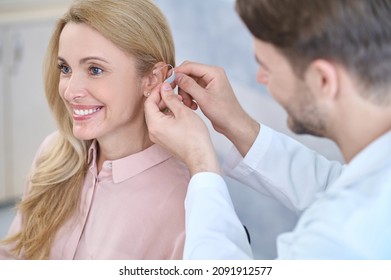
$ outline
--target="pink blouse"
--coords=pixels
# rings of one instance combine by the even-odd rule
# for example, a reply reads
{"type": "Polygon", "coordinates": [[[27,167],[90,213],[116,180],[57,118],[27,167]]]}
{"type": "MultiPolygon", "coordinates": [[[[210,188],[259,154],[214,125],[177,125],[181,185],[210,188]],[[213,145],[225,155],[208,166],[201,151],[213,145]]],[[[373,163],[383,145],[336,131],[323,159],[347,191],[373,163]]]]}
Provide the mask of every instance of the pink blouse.
{"type": "MultiPolygon", "coordinates": [[[[177,160],[169,153],[158,145],[153,145],[145,150],[118,160],[104,162],[102,170],[98,174],[96,165],[97,149],[97,143],[93,142],[89,150],[90,165],[83,185],[80,208],[80,212],[64,224],[57,234],[51,249],[50,259],[182,259],[185,234],[185,224],[184,201],[190,176],[188,170],[183,163],[177,160]]],[[[21,216],[18,212],[8,233],[12,234],[20,230],[21,222],[21,216]]],[[[8,259],[13,258],[9,252],[10,246],[1,246],[0,251],[0,259],[8,259]]],[[[43,150],[50,141],[51,136],[43,143],[43,150]]]]}

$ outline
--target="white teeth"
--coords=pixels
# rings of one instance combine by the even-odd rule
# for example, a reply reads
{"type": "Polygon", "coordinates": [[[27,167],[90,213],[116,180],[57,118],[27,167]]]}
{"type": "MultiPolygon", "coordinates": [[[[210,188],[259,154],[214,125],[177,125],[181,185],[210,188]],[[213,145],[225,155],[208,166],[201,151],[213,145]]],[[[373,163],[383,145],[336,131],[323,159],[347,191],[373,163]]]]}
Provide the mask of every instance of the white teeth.
{"type": "Polygon", "coordinates": [[[100,110],[102,108],[96,108],[92,109],[84,110],[74,109],[73,111],[75,115],[80,116],[84,116],[92,114],[100,110]]]}

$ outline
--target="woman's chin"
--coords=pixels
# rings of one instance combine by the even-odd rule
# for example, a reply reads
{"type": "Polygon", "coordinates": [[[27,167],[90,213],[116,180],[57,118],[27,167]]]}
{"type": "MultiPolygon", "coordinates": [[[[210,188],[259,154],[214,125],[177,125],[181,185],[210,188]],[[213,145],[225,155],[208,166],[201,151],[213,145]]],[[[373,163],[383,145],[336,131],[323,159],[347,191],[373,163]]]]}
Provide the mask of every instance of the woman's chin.
{"type": "Polygon", "coordinates": [[[85,140],[85,141],[94,139],[96,138],[95,136],[88,133],[83,132],[73,131],[74,137],[80,140],[85,140]]]}

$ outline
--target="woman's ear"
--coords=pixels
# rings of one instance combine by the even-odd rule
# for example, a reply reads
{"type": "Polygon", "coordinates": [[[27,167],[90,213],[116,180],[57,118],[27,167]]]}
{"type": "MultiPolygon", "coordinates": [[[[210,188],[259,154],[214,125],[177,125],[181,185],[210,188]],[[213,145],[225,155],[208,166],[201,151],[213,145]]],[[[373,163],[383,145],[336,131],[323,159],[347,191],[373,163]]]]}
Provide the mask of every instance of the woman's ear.
{"type": "Polygon", "coordinates": [[[152,90],[154,88],[159,84],[163,83],[165,81],[171,83],[168,78],[172,80],[175,78],[175,74],[173,66],[162,61],[160,61],[154,65],[153,70],[148,75],[146,78],[147,79],[145,88],[145,92],[144,95],[147,96],[152,90]]]}
{"type": "Polygon", "coordinates": [[[154,67],[152,71],[153,78],[157,83],[161,83],[164,81],[164,77],[165,77],[168,70],[166,66],[167,65],[165,62],[161,61],[154,65],[154,67]]]}
{"type": "Polygon", "coordinates": [[[145,86],[145,92],[151,92],[153,88],[154,88],[159,84],[163,82],[167,71],[166,63],[162,61],[156,63],[153,68],[151,72],[145,77],[146,81],[145,86]]]}

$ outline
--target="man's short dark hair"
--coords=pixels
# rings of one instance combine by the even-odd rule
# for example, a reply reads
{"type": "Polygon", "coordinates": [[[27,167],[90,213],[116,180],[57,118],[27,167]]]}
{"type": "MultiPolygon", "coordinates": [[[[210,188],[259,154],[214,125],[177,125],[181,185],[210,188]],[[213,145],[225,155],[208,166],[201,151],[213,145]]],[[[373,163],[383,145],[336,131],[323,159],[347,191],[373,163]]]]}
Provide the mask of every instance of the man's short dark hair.
{"type": "Polygon", "coordinates": [[[389,89],[391,82],[391,0],[257,0],[236,0],[236,10],[254,37],[272,44],[279,49],[291,63],[299,77],[311,61],[319,58],[328,60],[339,64],[352,73],[366,90],[370,90],[378,96],[370,96],[368,91],[368,97],[379,102],[389,101],[391,93],[389,89]]]}

